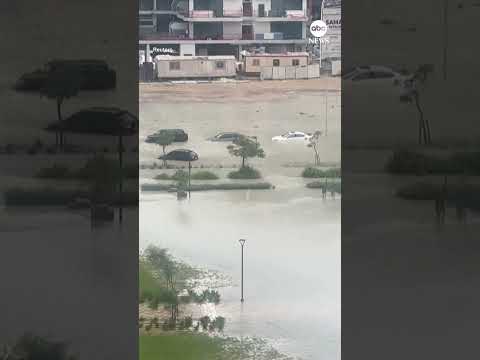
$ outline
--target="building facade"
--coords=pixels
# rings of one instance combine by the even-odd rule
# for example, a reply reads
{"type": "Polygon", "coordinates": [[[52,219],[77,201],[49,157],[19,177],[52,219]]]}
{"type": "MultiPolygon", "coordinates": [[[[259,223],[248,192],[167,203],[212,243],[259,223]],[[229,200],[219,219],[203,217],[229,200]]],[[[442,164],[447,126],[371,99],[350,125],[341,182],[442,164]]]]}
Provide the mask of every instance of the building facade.
{"type": "Polygon", "coordinates": [[[269,53],[300,52],[306,49],[311,7],[309,0],[140,0],[139,15],[139,50],[145,61],[150,61],[154,55],[206,56],[231,55],[239,58],[242,51],[259,51],[269,53]]]}

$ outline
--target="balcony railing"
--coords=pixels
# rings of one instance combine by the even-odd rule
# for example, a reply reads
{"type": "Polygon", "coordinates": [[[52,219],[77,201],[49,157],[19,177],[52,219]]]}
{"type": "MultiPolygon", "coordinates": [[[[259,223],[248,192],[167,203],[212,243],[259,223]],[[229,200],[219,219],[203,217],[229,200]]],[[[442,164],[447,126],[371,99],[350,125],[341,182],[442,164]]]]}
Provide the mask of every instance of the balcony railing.
{"type": "Polygon", "coordinates": [[[245,15],[241,8],[237,10],[195,10],[178,14],[191,18],[198,18],[202,19],[207,18],[230,18],[253,17],[277,18],[294,19],[298,19],[302,20],[308,18],[303,10],[295,10],[277,11],[271,10],[263,12],[259,12],[258,10],[252,11],[251,15],[245,15]]]}
{"type": "Polygon", "coordinates": [[[142,33],[138,36],[140,40],[160,41],[172,41],[170,40],[182,41],[203,40],[216,41],[251,40],[302,40],[302,36],[293,34],[277,33],[259,34],[261,33],[251,34],[222,34],[214,35],[210,34],[206,35],[199,34],[201,35],[188,36],[183,34],[163,33],[154,32],[150,33],[142,33]]]}
{"type": "Polygon", "coordinates": [[[139,39],[142,40],[188,40],[189,38],[188,36],[183,34],[165,33],[156,32],[152,32],[150,33],[140,33],[139,35],[139,39]]]}

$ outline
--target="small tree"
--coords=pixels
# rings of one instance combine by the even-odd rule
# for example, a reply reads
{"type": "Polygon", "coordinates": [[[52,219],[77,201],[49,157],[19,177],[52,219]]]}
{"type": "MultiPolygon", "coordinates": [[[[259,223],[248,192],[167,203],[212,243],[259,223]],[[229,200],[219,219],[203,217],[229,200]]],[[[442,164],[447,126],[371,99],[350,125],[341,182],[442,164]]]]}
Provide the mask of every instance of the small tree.
{"type": "MultiPolygon", "coordinates": [[[[158,133],[153,135],[148,138],[147,137],[147,142],[152,143],[154,143],[160,146],[162,146],[163,156],[167,155],[166,154],[166,148],[173,143],[175,139],[175,135],[170,131],[161,131],[158,133]]],[[[166,167],[167,165],[167,160],[163,158],[163,166],[166,167]]]]}
{"type": "Polygon", "coordinates": [[[0,355],[3,360],[18,360],[23,359],[38,360],[42,359],[59,360],[72,360],[76,359],[72,355],[68,354],[66,343],[51,341],[41,337],[30,334],[25,334],[19,338],[17,342],[11,347],[5,347],[0,355]]]}
{"type": "Polygon", "coordinates": [[[246,165],[246,160],[249,158],[259,157],[260,158],[264,158],[265,156],[264,150],[261,148],[258,142],[244,136],[242,136],[231,145],[230,144],[227,148],[229,152],[232,156],[241,157],[242,159],[242,163],[241,167],[244,168],[246,165]]]}
{"type": "Polygon", "coordinates": [[[315,132],[311,138],[310,138],[308,146],[312,148],[314,152],[314,155],[315,165],[319,166],[318,165],[320,164],[319,145],[320,141],[320,137],[322,134],[322,132],[320,131],[315,131],[315,132]]]}
{"type": "MultiPolygon", "coordinates": [[[[65,100],[78,95],[81,85],[81,76],[79,72],[69,67],[65,67],[53,71],[48,76],[45,86],[41,91],[42,95],[50,99],[56,100],[58,121],[62,121],[62,115],[61,108],[64,101],[65,100]]],[[[63,138],[63,132],[60,130],[60,146],[63,146],[64,139],[63,138]]]]}
{"type": "Polygon", "coordinates": [[[404,90],[400,97],[400,101],[408,103],[414,103],[418,112],[419,116],[418,139],[419,144],[422,144],[422,140],[425,145],[431,144],[431,139],[430,124],[428,120],[424,118],[424,114],[420,99],[420,94],[423,90],[423,86],[426,82],[429,74],[433,71],[433,66],[426,64],[424,65],[420,65],[411,78],[409,79],[403,84],[404,90]]]}

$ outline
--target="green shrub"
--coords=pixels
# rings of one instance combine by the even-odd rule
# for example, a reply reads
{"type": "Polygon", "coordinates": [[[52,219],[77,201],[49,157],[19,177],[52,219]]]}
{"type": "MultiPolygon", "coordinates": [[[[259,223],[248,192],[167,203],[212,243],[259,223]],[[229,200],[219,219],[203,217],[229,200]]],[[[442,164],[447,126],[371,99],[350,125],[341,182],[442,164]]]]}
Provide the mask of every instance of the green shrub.
{"type": "Polygon", "coordinates": [[[324,170],[313,167],[308,167],[304,169],[302,173],[302,177],[307,178],[337,178],[341,177],[341,169],[339,168],[333,168],[324,170]]]}
{"type": "Polygon", "coordinates": [[[413,174],[417,175],[434,174],[459,174],[463,173],[476,174],[480,174],[480,152],[458,152],[448,157],[442,158],[437,156],[424,154],[405,150],[400,150],[394,152],[387,161],[386,166],[387,172],[395,174],[413,174]]]}
{"type": "Polygon", "coordinates": [[[188,180],[188,172],[181,170],[177,170],[170,178],[173,180],[177,181],[181,181],[188,180]]]}
{"type": "Polygon", "coordinates": [[[227,176],[231,179],[256,179],[261,178],[261,173],[257,170],[251,167],[247,166],[243,167],[242,166],[239,170],[230,172],[227,176]]]}
{"type": "Polygon", "coordinates": [[[58,164],[54,164],[53,166],[40,169],[37,174],[36,176],[40,178],[57,179],[61,179],[68,178],[70,174],[69,168],[67,166],[58,164]]]}
{"type": "Polygon", "coordinates": [[[197,172],[196,172],[191,175],[191,179],[198,180],[216,180],[220,178],[214,173],[209,171],[199,171],[197,172]]]}
{"type": "Polygon", "coordinates": [[[154,179],[159,180],[171,180],[172,176],[166,173],[162,173],[157,175],[154,178],[154,179]]]}

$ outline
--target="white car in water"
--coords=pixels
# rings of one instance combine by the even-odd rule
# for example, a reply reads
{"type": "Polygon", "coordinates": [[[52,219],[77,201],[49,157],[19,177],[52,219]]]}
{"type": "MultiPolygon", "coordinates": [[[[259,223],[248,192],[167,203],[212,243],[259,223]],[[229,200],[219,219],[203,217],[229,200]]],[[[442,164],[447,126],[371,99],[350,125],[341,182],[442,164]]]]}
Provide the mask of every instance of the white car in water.
{"type": "Polygon", "coordinates": [[[398,71],[386,66],[372,65],[366,66],[359,66],[352,69],[346,72],[342,76],[342,81],[351,81],[355,82],[360,81],[360,82],[376,80],[377,81],[386,81],[394,84],[395,85],[401,85],[413,75],[407,73],[403,71],[398,70],[398,71]]]}
{"type": "Polygon", "coordinates": [[[273,137],[272,140],[274,142],[283,142],[302,143],[307,143],[312,138],[313,134],[309,133],[306,133],[298,131],[292,131],[285,134],[273,137]]]}

